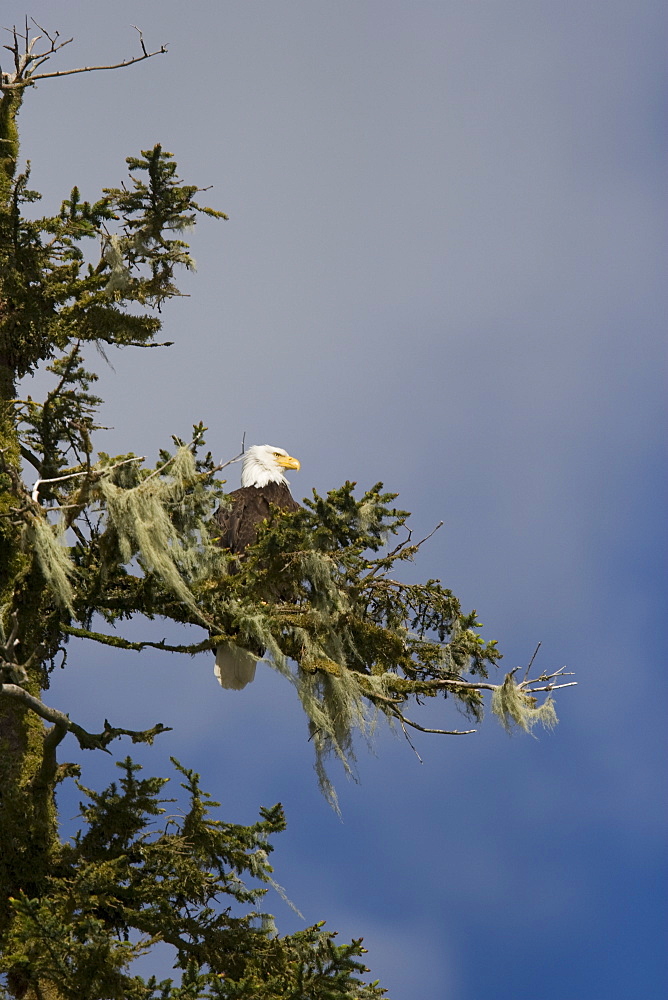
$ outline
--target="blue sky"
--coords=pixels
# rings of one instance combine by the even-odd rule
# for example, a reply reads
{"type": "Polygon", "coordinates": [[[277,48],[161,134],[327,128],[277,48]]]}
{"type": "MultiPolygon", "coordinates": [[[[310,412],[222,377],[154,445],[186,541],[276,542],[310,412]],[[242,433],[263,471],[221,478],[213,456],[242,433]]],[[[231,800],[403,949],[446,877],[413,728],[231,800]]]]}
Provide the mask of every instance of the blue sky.
{"type": "MultiPolygon", "coordinates": [[[[416,737],[422,765],[404,741],[379,729],[374,755],[360,747],[358,785],[338,775],[342,823],[317,792],[304,721],[289,687],[267,667],[241,695],[218,690],[208,657],[119,656],[75,644],[48,697],[85,724],[174,725],[155,750],[136,754],[153,773],[163,773],[170,752],[197,769],[231,821],[252,821],[259,806],[283,801],[290,826],[276,844],[276,875],[309,922],[324,919],[344,937],[365,935],[370,966],[394,1000],[572,1000],[662,995],[665,989],[665,813],[659,795],[667,687],[662,623],[665,619],[665,166],[663,6],[650,0],[423,2],[221,2],[184,6],[171,0],[105,5],[38,1],[29,12],[46,27],[76,38],[57,66],[113,62],[134,52],[137,23],[151,48],[169,42],[169,54],[123,72],[47,81],[25,98],[22,154],[33,161],[32,182],[52,208],[76,182],[87,197],[121,179],[124,157],[161,142],[231,221],[202,224],[192,236],[199,271],[184,282],[189,295],[164,312],[169,351],[122,352],[101,375],[105,451],[149,454],[202,419],[215,455],[236,455],[241,438],[283,446],[303,462],[291,479],[296,497],[350,480],[397,489],[419,536],[444,521],[410,574],[441,577],[480,617],[505,654],[503,668],[526,662],[541,639],[540,666],[573,668],[580,684],[558,698],[559,727],[551,734],[509,738],[492,717],[474,737],[416,737]]],[[[283,931],[300,925],[278,897],[269,903],[283,931]]],[[[88,757],[87,782],[108,781],[110,764],[88,757]]],[[[423,718],[436,725],[462,721],[430,704],[423,718]]],[[[25,13],[11,0],[3,24],[25,13]]]]}

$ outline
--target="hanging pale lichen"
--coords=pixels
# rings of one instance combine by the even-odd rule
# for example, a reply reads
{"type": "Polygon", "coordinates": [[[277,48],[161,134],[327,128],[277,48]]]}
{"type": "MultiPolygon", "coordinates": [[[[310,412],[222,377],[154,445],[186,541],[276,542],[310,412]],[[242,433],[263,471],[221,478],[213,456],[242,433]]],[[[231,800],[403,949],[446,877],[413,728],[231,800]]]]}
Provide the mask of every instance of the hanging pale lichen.
{"type": "Polygon", "coordinates": [[[303,707],[308,717],[315,751],[315,768],[321,790],[335,810],[339,811],[336,793],[326,772],[325,760],[333,752],[342,763],[349,776],[353,776],[355,757],[353,742],[353,733],[358,730],[368,741],[372,734],[375,720],[373,712],[360,687],[358,674],[342,665],[332,663],[332,671],[319,670],[315,673],[300,671],[297,680],[297,689],[303,707]]]}
{"type": "Polygon", "coordinates": [[[538,705],[535,697],[526,693],[515,683],[513,674],[509,673],[505,678],[503,684],[495,688],[491,702],[491,710],[500,720],[506,730],[510,732],[514,723],[526,732],[530,732],[538,722],[547,728],[553,728],[558,722],[553,699],[549,696],[542,705],[538,705]]]}
{"type": "Polygon", "coordinates": [[[189,448],[181,446],[171,461],[169,478],[151,474],[135,488],[118,487],[107,475],[100,480],[99,489],[106,503],[107,516],[116,536],[121,560],[128,564],[136,555],[146,570],[156,575],[167,589],[191,609],[197,610],[197,602],[185,579],[199,575],[202,551],[199,537],[191,540],[176,530],[170,514],[183,500],[185,492],[197,477],[194,457],[189,448]]]}
{"type": "Polygon", "coordinates": [[[270,655],[273,662],[281,672],[285,672],[287,662],[271,630],[271,623],[266,614],[260,609],[246,605],[240,601],[230,600],[227,605],[226,611],[233,618],[235,633],[239,640],[239,645],[266,650],[270,655]]]}
{"type": "Polygon", "coordinates": [[[329,554],[312,549],[300,553],[297,560],[302,580],[308,582],[310,599],[313,605],[321,609],[343,611],[348,605],[347,596],[338,584],[336,576],[336,564],[329,554]]]}
{"type": "Polygon", "coordinates": [[[43,517],[31,516],[24,526],[24,536],[28,546],[34,554],[47,585],[60,605],[72,612],[74,595],[70,580],[76,572],[76,568],[70,559],[66,548],[62,543],[64,528],[62,523],[54,528],[43,517]]]}
{"type": "Polygon", "coordinates": [[[131,275],[123,254],[121,241],[118,235],[112,234],[109,238],[103,250],[103,257],[110,269],[110,275],[104,290],[109,292],[124,291],[128,288],[131,282],[131,275]]]}

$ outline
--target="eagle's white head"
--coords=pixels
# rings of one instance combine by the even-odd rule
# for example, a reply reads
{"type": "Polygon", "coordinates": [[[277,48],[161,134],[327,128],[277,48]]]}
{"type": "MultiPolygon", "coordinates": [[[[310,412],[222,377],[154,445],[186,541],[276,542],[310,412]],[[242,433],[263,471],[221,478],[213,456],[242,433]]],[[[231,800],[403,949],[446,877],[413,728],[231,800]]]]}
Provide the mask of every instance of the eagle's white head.
{"type": "Polygon", "coordinates": [[[243,459],[241,481],[243,487],[263,487],[271,483],[278,483],[289,485],[283,473],[283,469],[300,470],[300,463],[297,459],[290,456],[284,449],[268,445],[256,445],[249,448],[243,459]]]}

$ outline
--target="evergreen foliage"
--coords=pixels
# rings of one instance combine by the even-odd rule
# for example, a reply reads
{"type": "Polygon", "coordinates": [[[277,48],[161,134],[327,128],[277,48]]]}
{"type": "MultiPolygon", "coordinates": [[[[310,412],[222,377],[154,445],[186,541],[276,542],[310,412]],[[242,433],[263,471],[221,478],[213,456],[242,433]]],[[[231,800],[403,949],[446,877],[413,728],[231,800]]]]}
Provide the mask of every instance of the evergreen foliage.
{"type": "Polygon", "coordinates": [[[188,655],[213,650],[222,642],[266,650],[270,661],[296,688],[308,720],[320,783],[333,805],[337,802],[324,765],[331,752],[352,771],[356,732],[368,739],[379,716],[403,727],[423,728],[403,713],[426,698],[451,700],[475,721],[482,717],[484,689],[493,691],[492,708],[506,725],[556,722],[551,699],[537,707],[536,692],[552,690],[556,674],[517,683],[511,673],[500,685],[487,679],[500,656],[495,643],[482,640],[476,612],[464,613],[456,597],[436,579],[412,585],[397,580],[402,565],[420,550],[407,527],[408,513],[395,507],[396,496],[377,484],[356,497],[353,482],[311,499],[293,515],[276,510],[239,562],[218,546],[211,515],[226,498],[200,424],[189,442],[176,438],[152,466],[134,453],[112,456],[94,449],[99,399],[91,391],[97,377],[86,368],[86,346],[154,346],[164,302],[179,294],[175,274],[193,262],[183,234],[199,216],[226,217],[196,202],[198,188],[180,181],[175,162],[159,145],[128,159],[129,180],[87,202],[75,186],[55,215],[34,218],[25,212],[40,196],[29,188],[29,170],[18,173],[17,111],[41,63],[25,31],[25,54],[14,34],[15,74],[2,75],[0,122],[0,748],[3,808],[0,818],[0,964],[8,997],[142,1000],[211,997],[249,1000],[375,998],[385,991],[365,983],[361,941],[339,946],[321,925],[281,938],[258,907],[266,888],[247,886],[242,878],[272,885],[269,838],[285,827],[281,806],[262,811],[258,823],[246,828],[217,820],[196,775],[177,764],[189,802],[184,813],[167,816],[160,795],[166,779],[144,779],[128,758],[120,782],[99,793],[81,786],[84,828],[70,844],[59,841],[53,795],[58,781],[73,779],[72,767],[57,764],[58,744],[72,731],[83,747],[106,749],[118,735],[149,743],[164,727],[134,733],[105,723],[102,733],[92,734],[42,701],[55,660],[72,634],[122,649],[163,648],[188,655]],[[124,638],[122,621],[156,616],[202,628],[201,641],[179,646],[124,638]],[[173,946],[182,983],[147,981],[127,970],[130,961],[160,940],[173,946]],[[16,382],[44,363],[55,381],[43,402],[16,395],[16,382]]]}
{"type": "Polygon", "coordinates": [[[34,982],[49,982],[64,1000],[138,1000],[196,998],[306,997],[321,1000],[346,997],[369,1000],[386,992],[358,978],[368,970],[360,958],[364,953],[360,940],[339,947],[321,924],[279,939],[269,916],[257,908],[272,881],[268,857],[273,848],[268,838],[286,827],[281,806],[261,810],[261,817],[252,827],[225,823],[212,817],[211,810],[219,805],[200,789],[198,776],[175,763],[188,799],[182,811],[165,810],[174,800],[159,797],[168,779],[139,777],[139,767],[128,758],[119,764],[124,776],[100,794],[78,785],[86,800],[80,805],[84,826],[71,843],[63,845],[42,898],[30,898],[23,892],[12,901],[15,917],[0,960],[0,970],[11,973],[11,983],[29,988],[34,982]],[[183,973],[180,986],[167,980],[160,983],[126,972],[129,962],[147,952],[156,940],[168,942],[183,973]],[[245,885],[244,877],[260,885],[245,885]]]}

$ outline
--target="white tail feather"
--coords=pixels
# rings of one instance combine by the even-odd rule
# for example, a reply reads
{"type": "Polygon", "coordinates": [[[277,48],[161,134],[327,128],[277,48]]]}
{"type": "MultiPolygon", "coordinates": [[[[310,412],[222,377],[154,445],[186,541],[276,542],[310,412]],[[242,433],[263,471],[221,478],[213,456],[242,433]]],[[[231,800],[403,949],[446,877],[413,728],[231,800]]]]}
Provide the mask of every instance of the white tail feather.
{"type": "Polygon", "coordinates": [[[214,674],[224,689],[241,690],[254,680],[258,658],[249,652],[230,642],[221,644],[217,647],[214,674]]]}

